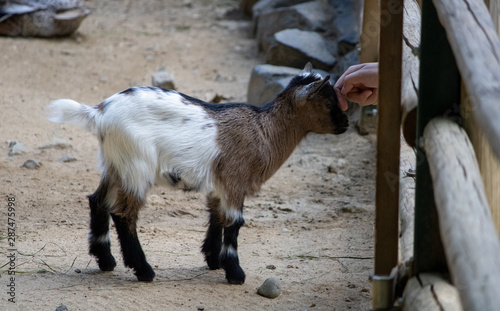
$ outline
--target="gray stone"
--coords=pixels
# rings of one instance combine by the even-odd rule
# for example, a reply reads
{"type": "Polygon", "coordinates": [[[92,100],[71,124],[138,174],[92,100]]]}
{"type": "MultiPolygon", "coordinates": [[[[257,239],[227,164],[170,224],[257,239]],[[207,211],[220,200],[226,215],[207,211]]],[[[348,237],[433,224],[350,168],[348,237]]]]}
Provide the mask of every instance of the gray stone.
{"type": "Polygon", "coordinates": [[[74,162],[78,160],[74,157],[72,157],[68,155],[67,155],[65,156],[64,156],[58,159],[59,162],[66,162],[64,163],[70,162],[74,162]]]}
{"type": "Polygon", "coordinates": [[[264,13],[259,16],[256,26],[256,35],[258,46],[261,51],[266,51],[274,43],[274,34],[280,31],[293,28],[312,31],[324,31],[333,28],[333,16],[334,12],[326,2],[317,0],[298,4],[288,7],[284,7],[271,10],[264,13]]]}
{"type": "Polygon", "coordinates": [[[290,81],[292,77],[299,73],[301,70],[294,68],[273,66],[271,65],[258,65],[253,68],[250,79],[247,94],[247,103],[256,106],[262,106],[274,99],[278,93],[282,91],[290,81]]]}
{"type": "Polygon", "coordinates": [[[267,278],[264,283],[258,288],[257,293],[262,296],[273,299],[279,296],[281,292],[281,287],[280,283],[277,279],[273,278],[267,278]]]}
{"type": "MultiPolygon", "coordinates": [[[[336,17],[334,20],[334,25],[335,27],[341,35],[338,41],[346,41],[352,43],[356,43],[359,41],[361,29],[361,15],[363,3],[363,0],[340,1],[336,0],[328,0],[329,5],[334,8],[336,17]]],[[[367,11],[367,14],[374,14],[372,13],[367,11]]],[[[345,51],[346,54],[348,51],[345,51]]]]}
{"type": "Polygon", "coordinates": [[[19,155],[23,154],[29,151],[29,149],[20,143],[16,141],[11,141],[9,144],[9,151],[8,155],[10,156],[19,155]]]}
{"type": "Polygon", "coordinates": [[[337,59],[337,62],[333,70],[336,74],[340,75],[344,73],[350,66],[357,64],[359,64],[360,60],[360,56],[356,50],[354,50],[337,59]]]}
{"type": "Polygon", "coordinates": [[[175,89],[174,78],[174,74],[170,72],[166,71],[159,71],[155,73],[154,73],[152,77],[152,84],[153,86],[167,89],[171,89],[173,90],[175,89]]]}
{"type": "Polygon", "coordinates": [[[72,145],[64,140],[59,139],[55,139],[52,143],[49,143],[41,146],[39,149],[63,149],[72,148],[72,145]]]}
{"type": "Polygon", "coordinates": [[[297,4],[309,1],[311,0],[261,0],[259,1],[253,5],[252,10],[252,17],[257,18],[264,13],[278,8],[287,7],[297,4]]]}
{"type": "Polygon", "coordinates": [[[297,29],[287,29],[274,34],[275,42],[269,49],[267,53],[267,62],[274,65],[301,68],[308,62],[311,62],[314,68],[326,70],[330,70],[335,65],[336,59],[328,49],[324,40],[317,32],[305,31],[297,29]]]}
{"type": "MultiPolygon", "coordinates": [[[[256,106],[262,106],[272,101],[288,84],[293,77],[301,72],[301,69],[281,66],[275,66],[266,64],[264,65],[258,65],[254,67],[251,74],[247,92],[247,103],[256,106]]],[[[328,72],[314,69],[314,71],[320,73],[323,77],[329,74],[328,72]]],[[[332,79],[329,81],[333,84],[336,80],[337,77],[330,74],[332,79]]]]}
{"type": "Polygon", "coordinates": [[[55,311],[69,311],[69,309],[64,305],[62,304],[58,307],[57,307],[55,311]]]}
{"type": "Polygon", "coordinates": [[[21,167],[21,168],[32,169],[39,169],[42,165],[42,163],[36,160],[27,160],[21,167]]]}

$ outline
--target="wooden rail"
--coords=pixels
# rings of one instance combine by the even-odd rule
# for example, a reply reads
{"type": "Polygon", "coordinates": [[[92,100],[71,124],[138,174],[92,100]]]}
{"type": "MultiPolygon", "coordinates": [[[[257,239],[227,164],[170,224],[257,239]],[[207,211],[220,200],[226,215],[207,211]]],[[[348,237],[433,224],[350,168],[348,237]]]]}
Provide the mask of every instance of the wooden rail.
{"type": "Polygon", "coordinates": [[[483,130],[496,156],[500,159],[500,110],[500,41],[497,35],[496,30],[486,6],[482,0],[433,0],[440,20],[445,29],[449,43],[452,49],[475,115],[478,124],[483,130]]]}
{"type": "Polygon", "coordinates": [[[464,310],[497,310],[500,305],[500,243],[497,237],[486,198],[475,156],[472,146],[465,131],[454,122],[441,118],[437,118],[428,123],[424,133],[425,148],[427,155],[434,188],[435,200],[438,213],[442,240],[453,283],[459,291],[464,310]]]}

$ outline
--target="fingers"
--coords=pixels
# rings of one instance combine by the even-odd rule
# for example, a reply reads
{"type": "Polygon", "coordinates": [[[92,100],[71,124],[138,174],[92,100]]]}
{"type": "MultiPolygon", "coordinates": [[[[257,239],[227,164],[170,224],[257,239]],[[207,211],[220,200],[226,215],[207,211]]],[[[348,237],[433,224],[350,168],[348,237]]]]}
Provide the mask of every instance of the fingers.
{"type": "Polygon", "coordinates": [[[361,106],[371,105],[375,105],[377,104],[378,96],[378,90],[376,89],[368,89],[358,92],[351,92],[347,94],[346,99],[350,101],[358,103],[361,106]]]}

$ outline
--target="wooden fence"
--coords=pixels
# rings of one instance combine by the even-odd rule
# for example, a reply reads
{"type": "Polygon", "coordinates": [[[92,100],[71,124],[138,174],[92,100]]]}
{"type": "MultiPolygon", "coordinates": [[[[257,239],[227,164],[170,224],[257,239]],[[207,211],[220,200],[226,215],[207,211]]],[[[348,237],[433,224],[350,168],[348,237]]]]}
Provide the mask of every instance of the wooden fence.
{"type": "Polygon", "coordinates": [[[382,0],[380,7],[380,85],[377,160],[377,187],[375,237],[374,309],[393,309],[394,287],[381,290],[383,276],[391,277],[399,263],[399,273],[392,285],[405,285],[406,276],[410,278],[406,284],[402,307],[407,310],[497,310],[500,305],[500,242],[493,221],[491,215],[500,215],[499,201],[492,197],[500,193],[493,185],[500,185],[500,175],[492,172],[495,167],[487,163],[496,163],[500,157],[500,54],[500,41],[498,37],[498,1],[466,0],[423,0],[421,14],[418,0],[404,0],[382,0]],[[414,192],[406,181],[400,185],[400,123],[406,142],[416,150],[416,180],[414,192]],[[492,150],[493,159],[479,161],[469,136],[475,136],[479,127],[485,145],[492,150]],[[399,235],[404,236],[405,243],[413,239],[413,257],[409,258],[407,245],[402,246],[398,241],[399,235]],[[414,213],[399,213],[402,202],[414,202],[414,213]],[[399,227],[401,216],[405,223],[414,222],[414,233],[399,227]],[[460,126],[461,114],[466,121],[469,134],[460,126]],[[492,22],[488,8],[496,10],[492,22]],[[414,199],[407,199],[408,192],[414,199]]]}

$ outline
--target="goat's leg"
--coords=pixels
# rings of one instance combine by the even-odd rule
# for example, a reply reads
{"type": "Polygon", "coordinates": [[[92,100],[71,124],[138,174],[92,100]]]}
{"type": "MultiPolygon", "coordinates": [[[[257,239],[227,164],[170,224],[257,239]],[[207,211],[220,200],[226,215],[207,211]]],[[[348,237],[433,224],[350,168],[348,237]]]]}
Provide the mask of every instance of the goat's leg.
{"type": "Polygon", "coordinates": [[[90,213],[89,251],[89,253],[95,257],[101,271],[111,271],[115,268],[116,264],[115,258],[111,255],[110,244],[109,226],[110,218],[110,209],[105,199],[110,189],[108,180],[103,179],[95,193],[88,196],[89,201],[90,213]]]}
{"type": "Polygon", "coordinates": [[[155,273],[147,261],[139,241],[136,229],[136,224],[138,217],[138,212],[143,205],[142,201],[137,199],[133,196],[120,191],[117,202],[111,213],[111,216],[114,221],[121,247],[125,266],[132,268],[139,281],[151,282],[155,276],[155,273]]]}
{"type": "Polygon", "coordinates": [[[235,219],[232,224],[224,228],[224,234],[223,243],[219,259],[221,265],[224,269],[226,273],[226,278],[230,284],[243,284],[245,280],[245,274],[239,264],[239,260],[237,250],[237,240],[240,228],[244,225],[244,221],[241,211],[240,216],[235,219]]]}
{"type": "Polygon", "coordinates": [[[221,251],[222,243],[222,234],[223,226],[220,219],[220,199],[209,195],[207,197],[207,206],[210,212],[209,225],[204,242],[202,248],[202,252],[205,256],[205,259],[210,269],[220,269],[219,255],[221,251]]]}

